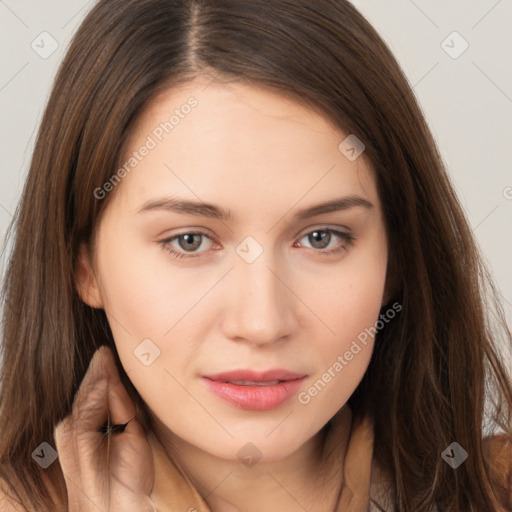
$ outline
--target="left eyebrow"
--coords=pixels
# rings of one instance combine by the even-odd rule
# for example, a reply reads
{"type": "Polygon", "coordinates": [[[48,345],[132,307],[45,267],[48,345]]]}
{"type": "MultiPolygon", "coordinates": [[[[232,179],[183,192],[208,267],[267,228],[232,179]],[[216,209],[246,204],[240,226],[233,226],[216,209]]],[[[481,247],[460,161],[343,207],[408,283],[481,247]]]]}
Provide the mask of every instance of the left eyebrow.
{"type": "MultiPolygon", "coordinates": [[[[148,201],[139,209],[137,213],[155,210],[166,210],[171,212],[211,218],[228,221],[233,221],[235,217],[231,211],[209,203],[192,201],[178,198],[163,197],[148,201]]],[[[373,209],[373,204],[365,198],[355,195],[351,195],[308,207],[300,210],[294,216],[295,219],[301,220],[327,213],[345,210],[356,207],[362,207],[366,209],[373,209]]]]}
{"type": "Polygon", "coordinates": [[[356,207],[362,207],[366,209],[370,209],[373,208],[373,204],[363,197],[355,195],[351,195],[323,203],[299,210],[295,215],[295,218],[301,220],[316,216],[318,215],[332,212],[345,210],[356,207]]]}

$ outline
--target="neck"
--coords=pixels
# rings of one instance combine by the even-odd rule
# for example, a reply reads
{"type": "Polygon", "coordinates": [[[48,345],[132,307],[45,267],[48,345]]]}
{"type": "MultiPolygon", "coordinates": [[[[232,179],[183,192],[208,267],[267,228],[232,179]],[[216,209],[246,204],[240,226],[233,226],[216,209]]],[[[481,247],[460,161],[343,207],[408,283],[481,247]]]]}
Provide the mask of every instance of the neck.
{"type": "Polygon", "coordinates": [[[213,512],[259,512],[263,510],[268,512],[279,511],[302,512],[306,510],[313,512],[323,512],[335,510],[343,484],[343,467],[345,454],[350,435],[352,414],[349,408],[342,408],[326,426],[294,452],[280,460],[262,460],[253,465],[241,463],[238,459],[232,460],[217,457],[192,445],[169,431],[156,417],[153,421],[153,430],[168,456],[179,469],[186,475],[213,512]]]}

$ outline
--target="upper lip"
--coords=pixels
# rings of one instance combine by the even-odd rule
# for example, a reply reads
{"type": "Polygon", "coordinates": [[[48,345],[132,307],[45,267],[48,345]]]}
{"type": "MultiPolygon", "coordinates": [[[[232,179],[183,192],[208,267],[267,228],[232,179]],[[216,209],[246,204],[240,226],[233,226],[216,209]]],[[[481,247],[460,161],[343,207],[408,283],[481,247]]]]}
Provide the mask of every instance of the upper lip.
{"type": "Polygon", "coordinates": [[[286,381],[299,379],[305,376],[305,374],[294,372],[284,369],[273,369],[261,372],[250,370],[239,369],[232,371],[208,375],[204,375],[205,378],[216,381],[224,381],[226,382],[235,381],[268,382],[277,380],[282,381],[286,381]]]}

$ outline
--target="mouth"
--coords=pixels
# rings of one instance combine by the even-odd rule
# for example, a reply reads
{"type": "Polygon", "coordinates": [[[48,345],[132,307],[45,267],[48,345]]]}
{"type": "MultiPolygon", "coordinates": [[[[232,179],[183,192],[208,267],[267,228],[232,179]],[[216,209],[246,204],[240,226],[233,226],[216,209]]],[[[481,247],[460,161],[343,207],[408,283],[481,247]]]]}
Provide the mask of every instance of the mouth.
{"type": "Polygon", "coordinates": [[[222,382],[229,383],[241,386],[269,386],[276,385],[282,382],[287,382],[285,381],[277,380],[265,382],[249,381],[238,381],[234,380],[236,381],[220,381],[222,382]]]}
{"type": "Polygon", "coordinates": [[[298,390],[305,379],[307,375],[280,369],[258,372],[250,370],[238,370],[230,372],[203,376],[203,380],[210,391],[219,398],[238,408],[249,410],[267,410],[279,407],[291,398],[298,390]]]}

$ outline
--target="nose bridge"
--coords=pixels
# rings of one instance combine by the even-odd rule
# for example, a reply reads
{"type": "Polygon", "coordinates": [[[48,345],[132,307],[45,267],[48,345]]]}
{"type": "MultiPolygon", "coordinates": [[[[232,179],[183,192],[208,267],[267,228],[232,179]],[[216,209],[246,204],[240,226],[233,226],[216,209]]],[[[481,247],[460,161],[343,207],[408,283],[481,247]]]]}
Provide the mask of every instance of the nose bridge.
{"type": "MultiPolygon", "coordinates": [[[[262,252],[256,260],[249,262],[242,257],[236,256],[234,269],[230,274],[229,286],[231,287],[229,303],[224,321],[224,334],[231,339],[243,339],[251,343],[262,344],[271,343],[291,333],[294,327],[293,295],[275,274],[280,275],[280,271],[277,266],[271,250],[262,252]]],[[[281,277],[286,283],[285,276],[281,277]]]]}

